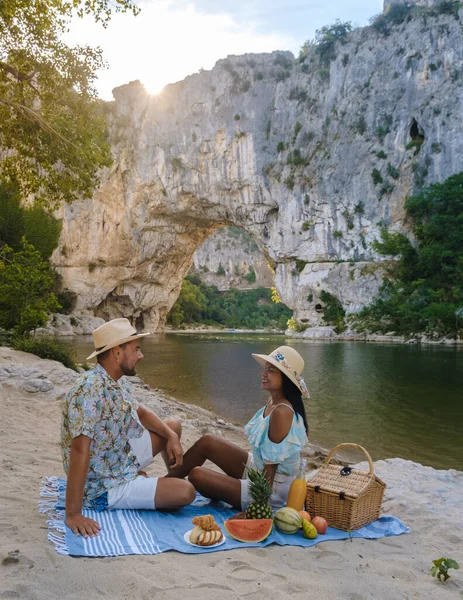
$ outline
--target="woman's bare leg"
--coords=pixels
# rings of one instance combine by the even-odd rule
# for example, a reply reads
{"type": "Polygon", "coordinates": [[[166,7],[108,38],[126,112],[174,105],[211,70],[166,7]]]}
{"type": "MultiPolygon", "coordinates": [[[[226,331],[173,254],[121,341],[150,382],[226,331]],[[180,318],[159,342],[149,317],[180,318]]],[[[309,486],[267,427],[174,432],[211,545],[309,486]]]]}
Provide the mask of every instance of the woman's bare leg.
{"type": "Polygon", "coordinates": [[[189,481],[199,493],[205,497],[224,501],[241,510],[241,483],[239,479],[222,474],[203,467],[194,467],[189,476],[189,481]]]}
{"type": "Polygon", "coordinates": [[[248,452],[229,442],[220,437],[208,434],[199,439],[184,455],[182,466],[170,470],[166,477],[176,477],[183,478],[189,475],[194,468],[203,465],[206,460],[210,460],[226,473],[230,477],[237,479],[242,477],[248,457],[248,452]]]}

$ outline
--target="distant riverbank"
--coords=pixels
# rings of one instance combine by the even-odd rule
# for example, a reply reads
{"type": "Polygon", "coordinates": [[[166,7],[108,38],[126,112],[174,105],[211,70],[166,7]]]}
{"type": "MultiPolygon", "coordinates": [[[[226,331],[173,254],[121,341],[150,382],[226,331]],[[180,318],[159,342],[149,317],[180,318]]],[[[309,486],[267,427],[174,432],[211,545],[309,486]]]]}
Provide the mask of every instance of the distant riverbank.
{"type": "MultiPolygon", "coordinates": [[[[393,332],[383,335],[372,333],[360,333],[349,330],[341,334],[337,334],[331,326],[319,326],[309,327],[300,333],[289,329],[254,329],[232,328],[199,324],[192,324],[187,327],[175,329],[168,326],[162,333],[189,334],[250,334],[279,335],[294,339],[334,342],[357,342],[387,344],[413,344],[434,345],[463,347],[463,339],[418,335],[413,337],[397,336],[393,332]]],[[[37,329],[38,335],[48,335],[64,337],[70,337],[82,335],[90,335],[95,328],[104,323],[103,319],[97,317],[54,314],[46,328],[37,329]]]]}

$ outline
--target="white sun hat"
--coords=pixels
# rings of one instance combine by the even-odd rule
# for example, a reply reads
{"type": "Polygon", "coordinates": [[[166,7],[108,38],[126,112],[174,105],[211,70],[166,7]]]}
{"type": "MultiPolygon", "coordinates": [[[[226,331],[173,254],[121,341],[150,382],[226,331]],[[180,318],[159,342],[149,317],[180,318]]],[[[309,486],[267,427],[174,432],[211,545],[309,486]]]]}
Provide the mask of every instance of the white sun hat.
{"type": "Polygon", "coordinates": [[[92,332],[95,350],[86,360],[89,360],[106,351],[117,346],[150,334],[151,333],[137,333],[137,331],[130,323],[128,319],[124,318],[117,318],[103,324],[92,332]]]}
{"type": "Polygon", "coordinates": [[[269,355],[257,354],[252,354],[253,357],[263,368],[267,362],[275,366],[295,384],[301,392],[302,396],[309,398],[310,396],[305,382],[302,373],[304,366],[304,360],[295,349],[287,346],[280,346],[269,355]]]}

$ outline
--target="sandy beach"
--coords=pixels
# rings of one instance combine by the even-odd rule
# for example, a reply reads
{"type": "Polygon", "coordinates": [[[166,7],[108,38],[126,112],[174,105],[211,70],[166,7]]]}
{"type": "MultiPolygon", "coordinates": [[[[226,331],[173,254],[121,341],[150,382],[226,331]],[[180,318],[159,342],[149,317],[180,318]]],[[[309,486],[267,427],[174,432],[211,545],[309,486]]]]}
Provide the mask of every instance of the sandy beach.
{"type": "MultiPolygon", "coordinates": [[[[193,555],[168,552],[160,555],[94,559],[68,557],[57,554],[47,538],[46,518],[37,509],[42,479],[50,475],[63,476],[59,442],[60,406],[62,399],[77,375],[60,364],[6,348],[0,348],[1,468],[2,482],[0,494],[0,598],[19,598],[41,600],[95,598],[130,599],[202,599],[206,598],[259,600],[319,598],[325,600],[367,600],[457,599],[463,593],[463,471],[438,471],[406,460],[393,458],[375,463],[376,472],[388,485],[382,510],[401,519],[412,529],[410,534],[376,540],[350,540],[342,542],[325,542],[311,548],[271,546],[193,555]],[[452,578],[444,585],[430,577],[429,572],[433,560],[442,556],[454,558],[460,563],[462,571],[451,571],[452,578]]],[[[148,388],[137,378],[134,383],[136,397],[164,418],[173,416],[182,420],[184,430],[183,443],[185,449],[204,432],[212,432],[244,445],[245,439],[240,428],[226,423],[214,414],[191,405],[184,405],[148,388]]],[[[312,468],[319,463],[323,453],[310,446],[306,451],[312,468]]],[[[159,458],[148,472],[163,475],[163,466],[159,458]]]]}

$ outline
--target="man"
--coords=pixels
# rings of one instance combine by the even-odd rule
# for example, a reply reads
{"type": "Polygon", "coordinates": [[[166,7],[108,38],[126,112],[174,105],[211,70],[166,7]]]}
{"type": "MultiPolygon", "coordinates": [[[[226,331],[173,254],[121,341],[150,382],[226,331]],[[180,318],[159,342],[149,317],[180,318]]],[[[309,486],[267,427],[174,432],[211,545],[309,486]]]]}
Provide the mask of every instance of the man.
{"type": "Polygon", "coordinates": [[[166,510],[180,508],[192,502],[196,493],[191,483],[180,479],[149,477],[142,471],[160,452],[168,470],[182,464],[183,452],[180,442],[181,424],[175,420],[162,421],[157,415],[132,398],[129,385],[121,376],[135,376],[137,363],[143,358],[139,338],[147,334],[138,334],[127,319],[119,318],[105,323],[93,332],[95,350],[87,360],[97,357],[98,366],[82,375],[68,393],[63,410],[61,442],[64,469],[67,475],[66,500],[66,525],[77,535],[96,536],[101,528],[97,522],[82,515],[82,506],[98,510],[108,508],[166,510]]]}

